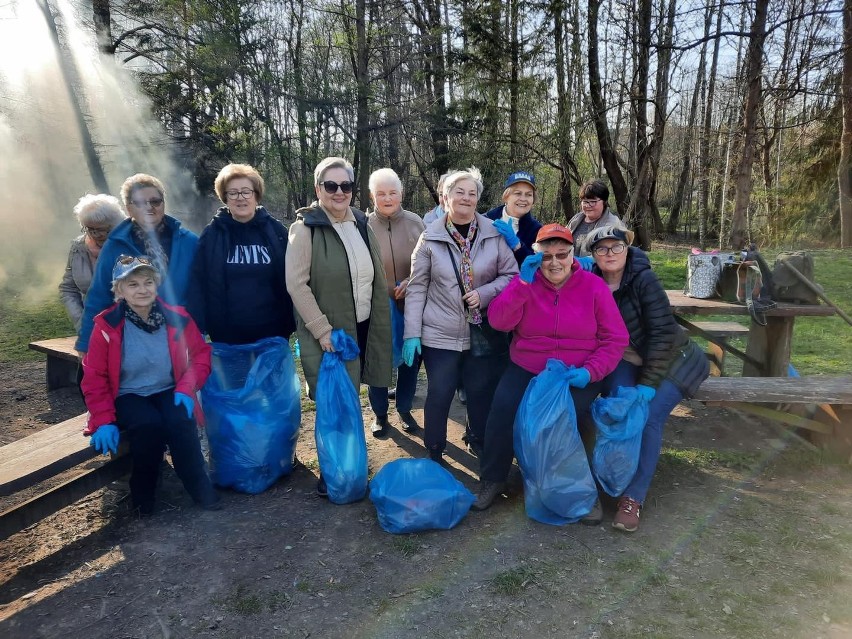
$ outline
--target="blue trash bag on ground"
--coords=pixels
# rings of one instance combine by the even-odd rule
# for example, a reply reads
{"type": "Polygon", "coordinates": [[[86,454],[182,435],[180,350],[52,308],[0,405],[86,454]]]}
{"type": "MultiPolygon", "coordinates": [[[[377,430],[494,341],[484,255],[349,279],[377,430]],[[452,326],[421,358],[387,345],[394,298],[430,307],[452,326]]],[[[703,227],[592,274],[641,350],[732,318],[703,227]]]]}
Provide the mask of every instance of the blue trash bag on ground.
{"type": "Polygon", "coordinates": [[[402,354],[402,350],[404,339],[404,315],[399,309],[396,301],[391,296],[390,301],[391,317],[392,339],[392,353],[393,367],[397,368],[403,363],[402,354]]]}
{"type": "Polygon", "coordinates": [[[318,378],[316,393],[315,437],[320,471],[327,485],[329,500],[339,505],[361,500],[366,494],[368,469],[366,443],[359,395],[351,380],[344,362],[358,357],[359,351],[356,341],[341,329],[332,330],[331,338],[334,352],[325,352],[322,357],[318,378]]]}
{"type": "Polygon", "coordinates": [[[577,426],[576,412],[566,377],[571,368],[558,360],[550,359],[541,373],[530,381],[515,418],[514,427],[514,449],[524,481],[525,504],[527,517],[546,524],[561,525],[576,522],[591,511],[598,497],[596,486],[590,470],[588,460],[577,426]]]}
{"type": "Polygon", "coordinates": [[[379,523],[385,531],[396,534],[409,533],[433,529],[452,529],[466,516],[476,497],[449,472],[431,459],[398,459],[384,465],[370,482],[370,498],[376,507],[379,523]]]}
{"type": "Polygon", "coordinates": [[[212,371],[201,393],[203,407],[207,422],[206,430],[210,448],[212,481],[217,485],[252,494],[261,493],[282,476],[291,473],[300,423],[300,384],[288,342],[279,336],[244,345],[213,344],[212,371]]]}
{"type": "Polygon", "coordinates": [[[643,430],[649,414],[649,403],[642,399],[635,387],[619,387],[613,396],[597,398],[592,404],[591,411],[597,430],[596,442],[593,454],[592,467],[595,476],[607,494],[616,497],[621,496],[634,476],[638,466],[643,430]]]}

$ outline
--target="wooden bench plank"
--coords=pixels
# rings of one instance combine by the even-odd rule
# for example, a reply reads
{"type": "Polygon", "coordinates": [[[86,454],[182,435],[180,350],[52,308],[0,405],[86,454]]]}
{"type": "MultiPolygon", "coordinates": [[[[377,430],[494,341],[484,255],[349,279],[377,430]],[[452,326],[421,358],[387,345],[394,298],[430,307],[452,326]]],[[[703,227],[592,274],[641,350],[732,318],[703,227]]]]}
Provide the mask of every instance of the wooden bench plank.
{"type": "Polygon", "coordinates": [[[86,424],[87,414],[83,414],[58,424],[47,427],[34,434],[0,447],[0,496],[6,496],[23,489],[94,457],[97,453],[89,445],[89,439],[82,434],[86,424]]]}
{"type": "Polygon", "coordinates": [[[712,335],[720,337],[731,337],[748,335],[750,328],[733,321],[694,321],[690,323],[700,329],[712,335]]]}
{"type": "Polygon", "coordinates": [[[77,363],[79,358],[74,347],[76,340],[76,336],[65,337],[36,341],[30,343],[29,348],[34,351],[41,352],[50,356],[77,363]]]}
{"type": "Polygon", "coordinates": [[[835,377],[823,376],[811,376],[795,378],[767,377],[711,377],[704,381],[693,398],[706,402],[736,402],[852,405],[852,376],[835,377]]]}
{"type": "Polygon", "coordinates": [[[46,375],[46,385],[48,392],[60,388],[76,386],[79,361],[79,357],[74,347],[77,337],[71,336],[32,342],[28,345],[30,349],[47,355],[46,375]]]}

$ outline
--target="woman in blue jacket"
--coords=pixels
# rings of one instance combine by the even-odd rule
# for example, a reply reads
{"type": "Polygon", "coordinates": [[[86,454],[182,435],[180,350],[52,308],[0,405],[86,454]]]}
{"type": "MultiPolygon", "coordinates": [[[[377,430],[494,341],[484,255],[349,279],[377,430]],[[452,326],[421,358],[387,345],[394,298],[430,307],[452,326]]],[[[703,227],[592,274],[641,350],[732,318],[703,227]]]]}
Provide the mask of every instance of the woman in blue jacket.
{"type": "Polygon", "coordinates": [[[86,298],[81,326],[75,347],[80,354],[87,352],[95,316],[113,304],[112,283],[112,268],[119,256],[124,255],[136,257],[147,256],[163,276],[159,292],[164,301],[170,305],[185,306],[192,262],[195,255],[198,236],[182,227],[177,219],[166,214],[165,189],[161,181],[155,177],[145,174],[136,174],[126,179],[121,188],[121,198],[130,217],[113,229],[102,249],[95,270],[92,283],[86,298]]]}
{"type": "Polygon", "coordinates": [[[542,225],[530,212],[536,201],[536,188],[534,175],[525,171],[518,171],[510,174],[504,184],[504,191],[501,198],[504,204],[487,212],[485,216],[494,221],[494,225],[513,252],[519,267],[526,257],[533,254],[532,246],[542,225]]]}

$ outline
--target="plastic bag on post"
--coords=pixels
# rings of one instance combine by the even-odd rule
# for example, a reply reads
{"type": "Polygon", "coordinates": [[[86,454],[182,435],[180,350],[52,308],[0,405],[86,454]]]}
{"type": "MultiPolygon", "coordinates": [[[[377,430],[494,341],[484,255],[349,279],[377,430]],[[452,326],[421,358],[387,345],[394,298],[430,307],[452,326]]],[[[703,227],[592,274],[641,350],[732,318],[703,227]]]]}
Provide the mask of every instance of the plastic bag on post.
{"type": "Polygon", "coordinates": [[[254,494],[262,492],[282,476],[291,472],[300,423],[300,384],[288,342],[279,336],[244,345],[213,344],[212,371],[201,393],[207,424],[206,429],[210,447],[212,480],[215,484],[242,492],[254,494]]]}
{"type": "Polygon", "coordinates": [[[402,354],[402,350],[404,338],[404,315],[398,308],[396,300],[390,298],[392,337],[392,363],[394,368],[398,368],[403,363],[402,354]]]}
{"type": "Polygon", "coordinates": [[[335,352],[325,352],[322,357],[317,383],[316,402],[315,436],[320,470],[327,485],[329,500],[339,505],[360,500],[366,495],[368,467],[365,435],[359,395],[352,383],[344,362],[358,357],[359,351],[356,341],[339,328],[332,331],[331,339],[335,352]]]}
{"type": "Polygon", "coordinates": [[[632,480],[638,466],[642,434],[649,412],[649,403],[640,397],[635,387],[619,387],[613,396],[597,398],[592,404],[591,411],[597,430],[597,434],[592,463],[594,475],[607,494],[616,497],[620,496],[632,480]]]}
{"type": "Polygon", "coordinates": [[[544,371],[530,381],[515,418],[514,427],[514,450],[523,476],[526,513],[531,518],[546,524],[561,525],[576,522],[591,511],[598,496],[584,447],[577,428],[576,412],[566,377],[570,368],[559,360],[549,359],[544,371]]]}
{"type": "Polygon", "coordinates": [[[379,523],[385,531],[396,534],[409,533],[433,529],[451,529],[465,517],[475,499],[474,495],[445,469],[431,459],[398,459],[383,466],[370,482],[370,498],[376,507],[379,523]]]}

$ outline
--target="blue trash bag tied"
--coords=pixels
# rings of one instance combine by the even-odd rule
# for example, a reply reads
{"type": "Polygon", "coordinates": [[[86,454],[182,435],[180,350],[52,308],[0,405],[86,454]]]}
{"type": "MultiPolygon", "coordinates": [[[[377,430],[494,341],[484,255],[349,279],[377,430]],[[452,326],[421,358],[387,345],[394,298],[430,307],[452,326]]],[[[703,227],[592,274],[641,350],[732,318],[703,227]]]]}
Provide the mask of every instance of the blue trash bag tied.
{"type": "Polygon", "coordinates": [[[317,383],[316,402],[315,435],[320,471],[327,485],[329,501],[339,504],[345,504],[363,499],[366,494],[368,482],[367,450],[359,395],[351,380],[344,362],[358,357],[359,351],[356,341],[341,329],[332,330],[331,339],[335,352],[325,352],[322,357],[317,383]]]}
{"type": "Polygon", "coordinates": [[[621,496],[635,475],[639,460],[643,430],[649,414],[649,403],[642,399],[635,387],[619,387],[613,396],[597,398],[593,403],[591,410],[597,433],[592,462],[593,473],[607,494],[616,497],[621,496]]]}
{"type": "Polygon", "coordinates": [[[539,522],[555,525],[574,523],[590,512],[598,497],[597,490],[577,426],[576,412],[566,377],[573,368],[556,359],[549,359],[544,370],[530,381],[516,415],[514,426],[514,448],[524,481],[525,505],[527,516],[539,522]]]}
{"type": "Polygon", "coordinates": [[[210,449],[212,481],[217,485],[252,494],[263,492],[282,476],[291,473],[300,424],[300,384],[288,342],[279,336],[244,345],[212,344],[212,371],[201,393],[202,403],[207,421],[207,433],[210,449]]]}
{"type": "Polygon", "coordinates": [[[392,338],[392,353],[393,367],[397,368],[402,365],[403,361],[402,354],[402,350],[404,339],[404,316],[397,306],[397,301],[391,297],[390,300],[391,318],[392,338]]]}
{"type": "Polygon", "coordinates": [[[435,529],[447,530],[456,526],[467,514],[475,499],[474,495],[445,469],[431,459],[398,459],[383,466],[370,482],[370,498],[376,507],[378,519],[382,528],[389,533],[400,534],[435,529]]]}

